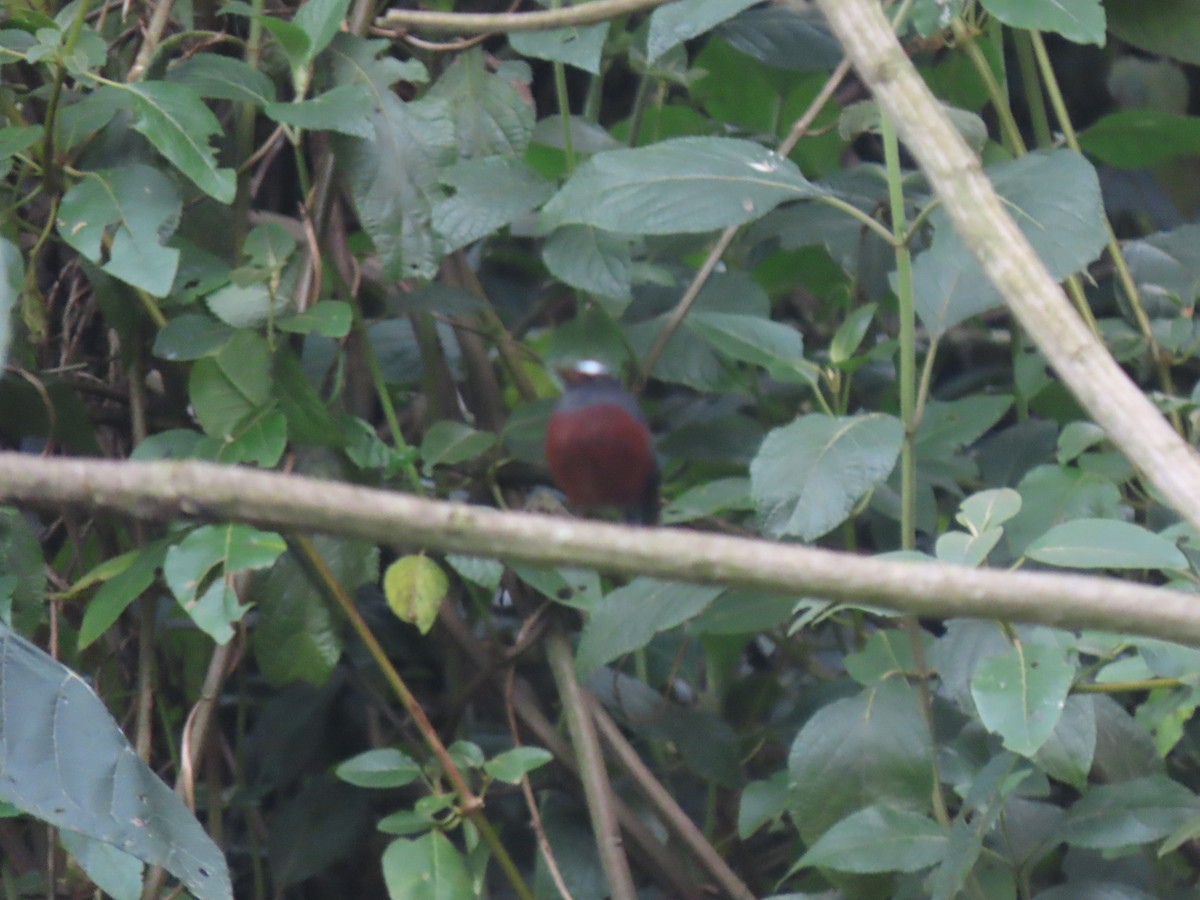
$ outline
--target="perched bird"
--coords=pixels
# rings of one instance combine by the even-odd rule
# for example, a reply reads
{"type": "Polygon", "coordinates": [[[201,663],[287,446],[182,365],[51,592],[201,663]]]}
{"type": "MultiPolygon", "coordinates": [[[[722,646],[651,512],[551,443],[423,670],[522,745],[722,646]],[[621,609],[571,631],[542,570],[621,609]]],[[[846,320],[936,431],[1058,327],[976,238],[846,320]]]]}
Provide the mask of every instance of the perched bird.
{"type": "Polygon", "coordinates": [[[554,482],[574,506],[584,509],[613,508],[621,510],[629,521],[652,525],[658,518],[659,474],[649,427],[635,400],[603,364],[595,360],[584,360],[560,371],[565,393],[550,417],[546,437],[546,454],[554,482]]]}

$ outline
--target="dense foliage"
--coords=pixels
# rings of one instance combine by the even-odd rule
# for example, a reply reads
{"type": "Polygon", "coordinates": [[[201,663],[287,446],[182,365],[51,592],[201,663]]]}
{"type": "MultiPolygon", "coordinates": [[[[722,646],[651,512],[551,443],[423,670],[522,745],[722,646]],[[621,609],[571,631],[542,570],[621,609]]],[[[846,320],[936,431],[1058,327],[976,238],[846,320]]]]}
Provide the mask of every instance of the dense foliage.
{"type": "MultiPolygon", "coordinates": [[[[470,503],[566,512],[547,490],[542,440],[561,362],[603,359],[636,389],[658,437],[666,524],[965,567],[1082,569],[1191,591],[1200,580],[1200,541],[1088,419],[1002,304],[862,83],[838,70],[842,51],[814,9],[736,0],[687,0],[579,27],[460,38],[461,31],[411,30],[367,0],[131,4],[6,0],[0,34],[0,448],[32,454],[211,461],[301,473],[470,503]]],[[[912,621],[868,605],[421,553],[423,548],[269,532],[247,524],[0,510],[0,884],[4,896],[165,896],[175,882],[196,897],[608,896],[612,872],[592,832],[597,790],[610,791],[642,896],[699,896],[703,885],[736,896],[1051,898],[1193,896],[1200,871],[1199,650],[1158,640],[980,620],[912,621]],[[598,713],[612,781],[572,749],[554,722],[592,711],[572,690],[571,667],[617,725],[598,713]],[[616,760],[632,744],[645,770],[616,760]],[[697,847],[729,862],[724,877],[697,847]]],[[[1192,313],[1200,274],[1193,158],[1200,146],[1191,89],[1200,55],[1200,10],[1133,0],[915,0],[890,7],[906,50],[1077,310],[1188,440],[1196,437],[1200,343],[1192,313]]]]}

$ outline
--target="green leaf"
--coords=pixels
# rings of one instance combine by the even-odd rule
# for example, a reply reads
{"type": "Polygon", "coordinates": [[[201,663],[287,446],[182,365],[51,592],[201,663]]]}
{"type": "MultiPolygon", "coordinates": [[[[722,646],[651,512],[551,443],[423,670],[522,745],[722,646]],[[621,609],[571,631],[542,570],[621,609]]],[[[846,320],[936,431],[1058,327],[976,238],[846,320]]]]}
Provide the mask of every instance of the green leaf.
{"type": "Polygon", "coordinates": [[[236,334],[233,328],[206,315],[186,313],[172,319],[156,333],[152,353],[162,359],[172,361],[191,361],[216,354],[236,334]]]}
{"type": "Polygon", "coordinates": [[[275,38],[293,70],[303,69],[307,61],[312,59],[315,54],[311,53],[312,42],[310,37],[302,27],[290,21],[263,14],[248,3],[237,0],[231,0],[224,4],[220,10],[221,14],[238,14],[257,21],[275,38]]]}
{"type": "Polygon", "coordinates": [[[858,349],[875,315],[878,304],[868,303],[860,306],[850,313],[836,331],[830,343],[830,361],[834,366],[839,366],[851,360],[858,349]]]}
{"type": "Polygon", "coordinates": [[[267,116],[275,121],[297,128],[308,130],[329,130],[356,137],[369,138],[375,133],[372,119],[376,104],[372,94],[366,85],[360,83],[337,86],[312,98],[291,102],[273,102],[265,105],[264,111],[267,116]]]}
{"type": "Polygon", "coordinates": [[[114,900],[138,900],[142,894],[144,865],[139,859],[114,846],[69,829],[62,829],[59,834],[61,844],[92,882],[114,900]]]}
{"type": "Polygon", "coordinates": [[[236,192],[236,176],[233,169],[217,167],[215,153],[209,145],[209,138],[224,131],[217,120],[190,87],[170,82],[135,82],[126,86],[133,93],[135,117],[132,127],[147,138],[153,146],[200,189],[221,203],[232,203],[236,192]]]}
{"type": "Polygon", "coordinates": [[[9,621],[17,627],[32,632],[43,618],[47,580],[46,569],[39,540],[24,513],[12,507],[0,506],[0,572],[6,578],[15,580],[6,592],[11,596],[11,615],[0,616],[0,621],[9,621]]]}
{"type": "MultiPolygon", "coordinates": [[[[256,662],[270,685],[279,686],[300,680],[319,686],[327,683],[342,653],[341,623],[295,557],[289,553],[280,558],[266,575],[254,581],[259,616],[252,637],[256,662]]],[[[315,535],[311,539],[316,550],[339,583],[352,593],[364,584],[375,582],[378,577],[378,549],[368,544],[315,535]]]]}
{"type": "Polygon", "coordinates": [[[12,126],[0,128],[0,162],[28,149],[41,140],[45,130],[38,126],[12,126]]]}
{"type": "Polygon", "coordinates": [[[242,420],[231,435],[232,439],[222,445],[217,456],[218,461],[232,464],[249,463],[266,468],[275,467],[282,457],[287,443],[287,419],[281,410],[260,408],[247,418],[242,420]]]}
{"type": "Polygon", "coordinates": [[[833,825],[855,811],[874,804],[896,805],[923,810],[927,808],[932,784],[932,746],[915,691],[902,679],[888,679],[853,696],[824,705],[805,722],[791,747],[788,766],[791,777],[789,811],[804,840],[810,844],[833,825]]]}
{"type": "Polygon", "coordinates": [[[409,756],[394,748],[382,748],[364,752],[338,765],[334,772],[340,779],[358,787],[369,788],[389,788],[400,787],[410,784],[421,776],[421,766],[409,756]]]}
{"type": "Polygon", "coordinates": [[[1200,118],[1144,109],[1117,111],[1102,118],[1079,135],[1079,141],[1083,150],[1106,164],[1123,168],[1142,168],[1155,166],[1179,158],[1200,154],[1200,118]]]}
{"type": "Polygon", "coordinates": [[[57,227],[64,240],[91,261],[100,264],[103,271],[156,297],[165,297],[173,285],[181,252],[161,244],[175,229],[181,210],[180,198],[172,182],[151,166],[136,164],[129,167],[90,173],[67,192],[58,210],[57,227]],[[111,236],[111,244],[106,250],[103,239],[111,236]]]}
{"type": "Polygon", "coordinates": [[[1048,2],[1041,0],[981,0],[983,7],[996,18],[1013,28],[1030,30],[1055,32],[1076,43],[1105,46],[1106,24],[1104,8],[1099,0],[1055,0],[1048,2]]]}
{"type": "Polygon", "coordinates": [[[305,0],[292,18],[292,23],[302,29],[309,39],[309,47],[303,60],[306,64],[312,62],[320,52],[326,48],[337,33],[349,7],[350,0],[305,0]]]}
{"type": "Polygon", "coordinates": [[[792,424],[770,431],[750,466],[752,494],[764,522],[764,530],[773,537],[792,536],[811,541],[838,526],[867,492],[885,480],[895,465],[903,438],[903,425],[893,417],[877,413],[838,418],[817,414],[803,416],[792,424]]]}
{"type": "Polygon", "coordinates": [[[278,535],[243,525],[201,526],[168,550],[162,568],[164,579],[178,602],[198,626],[218,643],[225,643],[233,637],[232,625],[243,617],[250,607],[240,604],[228,577],[248,569],[261,569],[270,566],[287,547],[278,535]]]}
{"type": "Polygon", "coordinates": [[[1148,569],[1188,569],[1188,563],[1182,552],[1171,542],[1138,525],[1111,519],[1080,518],[1055,526],[1028,546],[1024,555],[1039,562],[1057,566],[1076,568],[1148,569]]]}
{"type": "Polygon", "coordinates": [[[1108,0],[1105,4],[1109,30],[1116,36],[1137,48],[1192,64],[1200,64],[1200,9],[1189,0],[1163,0],[1149,5],[1143,0],[1108,0]]]}
{"type": "Polygon", "coordinates": [[[721,587],[689,585],[642,577],[609,593],[593,608],[581,634],[576,659],[576,671],[583,677],[622,655],[647,644],[655,634],[678,625],[697,615],[721,593],[721,587]]]}
{"type": "Polygon", "coordinates": [[[794,616],[798,602],[795,597],[752,590],[730,590],[724,592],[710,605],[688,623],[689,634],[708,635],[743,635],[766,631],[781,625],[794,616]]]}
{"type": "Polygon", "coordinates": [[[750,497],[750,480],[743,477],[731,477],[696,485],[673,499],[661,512],[662,524],[678,524],[732,510],[741,511],[753,509],[753,503],[750,497]]]}
{"type": "Polygon", "coordinates": [[[11,340],[11,325],[13,310],[18,309],[24,280],[24,266],[21,253],[17,247],[7,239],[0,237],[0,368],[7,363],[7,354],[11,340]]]}
{"type": "MultiPolygon", "coordinates": [[[[845,657],[846,673],[866,687],[892,677],[900,676],[915,670],[912,648],[907,633],[894,629],[875,632],[861,649],[845,657]]],[[[926,651],[932,644],[932,639],[928,634],[922,638],[926,651]]]]}
{"type": "Polygon", "coordinates": [[[836,67],[843,55],[840,45],[830,32],[823,16],[811,9],[805,11],[802,7],[766,5],[748,9],[721,24],[716,33],[737,50],[774,68],[801,71],[827,72],[836,67]]]}
{"type": "Polygon", "coordinates": [[[437,203],[433,210],[433,226],[444,238],[449,249],[456,249],[488,235],[526,215],[554,192],[552,186],[521,160],[503,156],[464,160],[443,171],[440,176],[442,182],[454,189],[453,195],[437,203]]]}
{"type": "Polygon", "coordinates": [[[974,534],[958,531],[947,532],[938,538],[935,548],[935,557],[942,563],[965,566],[974,568],[982,565],[1003,536],[1003,528],[993,528],[974,534]]]}
{"type": "MultiPolygon", "coordinates": [[[[1060,280],[1085,266],[1099,254],[1107,239],[1099,182],[1094,169],[1082,156],[1065,149],[1033,152],[1015,160],[989,167],[986,171],[1020,229],[1031,242],[1052,276],[1060,280]]],[[[1003,302],[1001,297],[955,232],[943,210],[937,210],[929,217],[935,231],[932,246],[914,260],[913,274],[917,311],[926,327],[936,334],[1003,302]]]]}
{"type": "Polygon", "coordinates": [[[258,108],[275,101],[276,93],[274,85],[267,76],[241,59],[212,53],[199,53],[169,67],[166,74],[165,81],[185,85],[202,98],[250,103],[258,108]]]}
{"type": "Polygon", "coordinates": [[[738,835],[744,840],[748,838],[762,826],[780,818],[787,809],[788,783],[788,772],[780,771],[773,774],[769,779],[749,782],[743,789],[739,803],[737,825],[738,835]]]}
{"type": "Polygon", "coordinates": [[[948,833],[939,824],[922,814],[876,804],[855,812],[826,831],[797,863],[797,867],[819,867],[854,873],[898,872],[915,872],[936,864],[941,860],[948,847],[948,833]]]}
{"type": "Polygon", "coordinates": [[[803,345],[801,333],[794,327],[762,317],[728,313],[696,311],[684,319],[685,326],[701,336],[720,353],[732,359],[760,366],[777,379],[794,383],[816,384],[819,376],[819,368],[803,358],[803,345]]]}
{"type": "Polygon", "coordinates": [[[1032,756],[1049,738],[1061,716],[1076,670],[1066,651],[1059,647],[1036,643],[1017,643],[1004,655],[987,657],[979,663],[971,679],[971,692],[984,726],[1001,736],[1005,748],[1027,757],[1032,756]]]}
{"type": "Polygon", "coordinates": [[[1063,429],[1059,437],[1056,456],[1058,462],[1062,465],[1066,465],[1078,458],[1085,451],[1099,444],[1107,439],[1105,432],[1098,426],[1090,422],[1082,421],[1075,421],[1067,424],[1063,429]]]}
{"type": "Polygon", "coordinates": [[[667,140],[645,148],[614,150],[597,154],[581,165],[542,210],[542,225],[546,230],[574,222],[616,232],[640,234],[698,233],[752,221],[784,201],[816,197],[821,191],[809,182],[793,164],[754,142],[731,138],[689,137],[667,140]]]}
{"type": "Polygon", "coordinates": [[[421,446],[421,453],[426,473],[430,472],[435,465],[455,465],[474,459],[489,450],[495,444],[495,434],[478,431],[462,423],[450,420],[443,420],[433,424],[426,433],[421,446]]]}
{"type": "Polygon", "coordinates": [[[1093,698],[1085,695],[1072,695],[1067,698],[1062,714],[1051,735],[1037,751],[1034,760],[1052,777],[1071,785],[1082,792],[1085,788],[1093,765],[1097,736],[1097,724],[1093,698]]]}
{"type": "Polygon", "coordinates": [[[543,244],[542,259],[550,273],[559,280],[580,290],[623,300],[631,298],[631,279],[632,263],[629,239],[585,225],[567,225],[554,230],[543,244]]]}
{"type": "Polygon", "coordinates": [[[1063,824],[1063,835],[1070,845],[1097,849],[1115,849],[1149,843],[1165,837],[1200,811],[1200,800],[1188,789],[1163,775],[1151,776],[1116,784],[1092,786],[1085,795],[1070,808],[1063,824]]]}
{"type": "Polygon", "coordinates": [[[349,333],[352,323],[352,307],[344,301],[320,301],[303,312],[278,319],[275,324],[280,330],[300,334],[315,334],[330,338],[343,338],[349,333]]]}
{"type": "Polygon", "coordinates": [[[270,351],[264,339],[249,330],[238,330],[214,356],[202,358],[194,363],[189,378],[189,394],[197,419],[208,435],[218,438],[228,438],[233,435],[238,424],[270,401],[272,387],[270,351]]]}
{"type": "Polygon", "coordinates": [[[649,61],[654,62],[670,50],[690,39],[706,32],[754,4],[755,0],[693,0],[685,4],[669,4],[655,10],[651,16],[646,52],[649,61]]]}
{"type": "Polygon", "coordinates": [[[449,590],[448,577],[438,564],[422,554],[400,557],[390,565],[384,575],[383,586],[388,605],[396,616],[403,621],[416,625],[422,634],[427,634],[436,620],[438,611],[449,590]]]}
{"type": "Polygon", "coordinates": [[[227,865],[223,855],[177,796],[140,760],[105,707],[82,678],[0,623],[0,757],[5,775],[0,781],[0,802],[9,803],[55,827],[71,830],[119,848],[148,864],[162,866],[181,881],[198,900],[233,900],[227,865]]]}
{"type": "Polygon", "coordinates": [[[405,104],[390,93],[381,96],[381,109],[374,119],[374,137],[365,139],[334,135],[332,141],[339,170],[347,181],[361,224],[372,240],[383,264],[382,277],[390,281],[405,277],[433,278],[446,246],[432,228],[432,208],[446,193],[439,180],[439,170],[453,161],[455,153],[454,125],[447,102],[431,97],[405,104]]]}
{"type": "Polygon", "coordinates": [[[369,40],[341,31],[334,36],[326,56],[331,65],[332,79],[335,84],[363,83],[370,85],[377,109],[381,102],[381,98],[390,93],[390,86],[400,80],[416,83],[428,82],[428,71],[418,59],[401,60],[389,55],[384,55],[391,43],[383,39],[369,40]]]}
{"type": "Polygon", "coordinates": [[[559,61],[583,70],[597,76],[601,75],[601,58],[610,23],[604,22],[595,25],[530,32],[513,32],[508,35],[509,43],[513,50],[522,55],[550,61],[559,61]]]}
{"type": "Polygon", "coordinates": [[[459,55],[429,90],[428,98],[446,104],[453,123],[454,144],[459,160],[496,155],[513,156],[523,154],[532,139],[535,118],[531,106],[509,79],[487,70],[483,54],[477,47],[459,55]]]}
{"type": "Polygon", "coordinates": [[[157,541],[142,549],[123,555],[128,563],[119,571],[113,572],[87,604],[76,642],[80,650],[85,649],[107,630],[127,607],[150,587],[158,569],[162,564],[169,545],[166,541],[157,541]]]}
{"type": "Polygon", "coordinates": [[[487,761],[483,767],[485,772],[493,778],[511,784],[518,784],[529,772],[546,764],[553,760],[553,754],[543,748],[532,746],[521,746],[504,752],[487,761]]]}
{"type": "Polygon", "coordinates": [[[1010,488],[999,488],[977,492],[963,500],[956,515],[956,521],[975,532],[981,532],[1001,526],[1020,512],[1022,503],[1021,494],[1010,488]]]}
{"type": "Polygon", "coordinates": [[[1022,497],[1022,510],[1005,525],[1010,548],[1014,556],[1022,555],[1032,541],[1042,536],[1052,527],[1060,522],[1081,518],[1118,518],[1121,513],[1121,497],[1119,488],[1111,480],[1072,468],[1066,468],[1054,465],[1045,465],[1034,468],[1024,476],[1018,485],[1018,490],[1022,497]]]}
{"type": "Polygon", "coordinates": [[[462,857],[442,832],[435,830],[416,839],[399,838],[387,847],[382,856],[383,872],[390,900],[445,900],[475,896],[473,884],[462,857]]]}

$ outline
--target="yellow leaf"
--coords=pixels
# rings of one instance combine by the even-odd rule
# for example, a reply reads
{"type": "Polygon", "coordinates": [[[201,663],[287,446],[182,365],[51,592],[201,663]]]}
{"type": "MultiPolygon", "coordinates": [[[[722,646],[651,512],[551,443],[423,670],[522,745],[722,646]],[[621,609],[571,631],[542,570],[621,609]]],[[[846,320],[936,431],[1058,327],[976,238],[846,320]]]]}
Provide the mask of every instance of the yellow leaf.
{"type": "Polygon", "coordinates": [[[448,591],[449,585],[447,577],[439,565],[423,555],[416,555],[399,558],[389,566],[384,576],[383,585],[388,605],[399,618],[418,627],[422,634],[428,633],[436,619],[438,609],[448,591]]]}

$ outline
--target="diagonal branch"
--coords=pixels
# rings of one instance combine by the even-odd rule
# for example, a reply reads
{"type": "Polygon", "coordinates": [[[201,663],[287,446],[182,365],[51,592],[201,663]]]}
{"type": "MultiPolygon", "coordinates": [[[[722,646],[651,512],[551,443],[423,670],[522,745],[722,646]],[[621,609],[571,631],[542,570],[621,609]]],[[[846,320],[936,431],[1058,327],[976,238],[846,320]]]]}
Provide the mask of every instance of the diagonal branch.
{"type": "Polygon", "coordinates": [[[958,233],[1067,387],[1113,442],[1184,519],[1200,529],[1200,458],[1173,430],[1067,303],[1062,291],[1002,205],[975,154],[967,146],[901,48],[876,0],[817,0],[851,60],[938,193],[958,233]]]}
{"type": "Polygon", "coordinates": [[[977,570],[944,565],[897,562],[784,544],[675,529],[651,529],[493,510],[315,479],[198,462],[117,462],[87,459],[41,459],[28,454],[0,453],[0,502],[55,509],[70,507],[118,512],[144,519],[167,520],[186,517],[247,522],[276,529],[329,533],[391,545],[556,565],[588,566],[614,573],[651,575],[680,581],[720,584],[875,605],[912,614],[939,617],[976,617],[1068,627],[1084,627],[1200,645],[1200,600],[1195,595],[1124,581],[1089,576],[977,570]]]}

